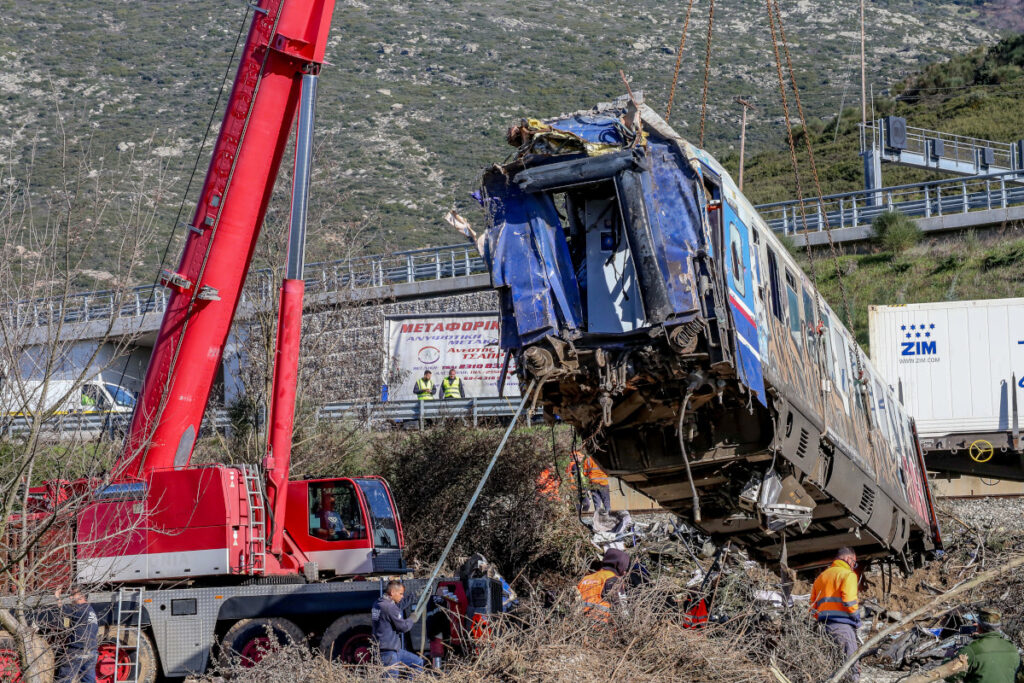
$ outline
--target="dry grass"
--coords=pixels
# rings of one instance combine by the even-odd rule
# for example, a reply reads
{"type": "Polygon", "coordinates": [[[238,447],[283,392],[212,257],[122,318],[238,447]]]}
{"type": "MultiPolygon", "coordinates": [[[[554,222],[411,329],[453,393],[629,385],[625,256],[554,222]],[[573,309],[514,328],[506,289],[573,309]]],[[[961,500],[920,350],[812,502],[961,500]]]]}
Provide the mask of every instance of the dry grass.
{"type": "MultiPolygon", "coordinates": [[[[769,669],[773,662],[792,681],[823,681],[840,663],[832,643],[808,621],[805,606],[780,611],[761,608],[749,601],[746,609],[723,622],[697,631],[684,628],[684,613],[675,600],[682,595],[678,581],[663,579],[630,592],[625,609],[609,625],[599,624],[582,614],[573,589],[562,592],[551,605],[528,599],[516,614],[501,616],[488,640],[468,657],[450,657],[446,670],[436,679],[456,683],[483,681],[560,681],[599,682],[631,680],[735,682],[776,681],[769,669]]],[[[253,669],[228,672],[229,679],[241,683],[293,683],[300,681],[327,683],[381,679],[384,670],[379,666],[357,667],[334,664],[301,648],[291,648],[269,656],[253,669]]],[[[761,586],[762,574],[751,575],[749,591],[761,586]]]]}

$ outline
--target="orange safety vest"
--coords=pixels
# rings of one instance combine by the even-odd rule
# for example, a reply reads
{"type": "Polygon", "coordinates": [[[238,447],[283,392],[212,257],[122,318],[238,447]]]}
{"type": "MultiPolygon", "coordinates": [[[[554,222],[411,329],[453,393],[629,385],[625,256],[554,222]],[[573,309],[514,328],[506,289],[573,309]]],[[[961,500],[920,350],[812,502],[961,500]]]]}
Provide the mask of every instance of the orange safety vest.
{"type": "Polygon", "coordinates": [[[846,562],[838,559],[833,561],[832,565],[818,576],[813,585],[810,597],[810,612],[816,620],[850,624],[855,626],[859,624],[858,581],[857,575],[846,562]]]}
{"type": "Polygon", "coordinates": [[[607,474],[603,471],[592,457],[587,456],[582,465],[583,473],[590,481],[594,486],[607,486],[609,482],[607,474]]]}
{"type": "Polygon", "coordinates": [[[540,474],[537,479],[537,488],[539,493],[543,496],[553,499],[557,499],[559,494],[559,489],[560,483],[558,478],[550,468],[545,468],[540,474]]]}
{"type": "Polygon", "coordinates": [[[586,576],[578,583],[577,588],[584,606],[584,613],[598,620],[606,622],[610,621],[611,603],[603,597],[603,591],[608,580],[616,578],[616,574],[607,568],[586,576]]]}

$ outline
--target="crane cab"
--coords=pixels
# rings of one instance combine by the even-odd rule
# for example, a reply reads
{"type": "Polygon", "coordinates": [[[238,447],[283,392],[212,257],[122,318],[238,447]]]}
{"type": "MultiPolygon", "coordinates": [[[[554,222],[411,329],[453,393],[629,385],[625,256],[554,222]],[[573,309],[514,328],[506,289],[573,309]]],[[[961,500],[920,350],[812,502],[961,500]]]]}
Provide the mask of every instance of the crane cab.
{"type": "Polygon", "coordinates": [[[379,476],[352,478],[331,478],[294,481],[289,482],[285,529],[292,540],[316,567],[320,575],[348,576],[379,573],[397,573],[405,571],[403,552],[405,543],[399,516],[387,483],[379,476]]]}

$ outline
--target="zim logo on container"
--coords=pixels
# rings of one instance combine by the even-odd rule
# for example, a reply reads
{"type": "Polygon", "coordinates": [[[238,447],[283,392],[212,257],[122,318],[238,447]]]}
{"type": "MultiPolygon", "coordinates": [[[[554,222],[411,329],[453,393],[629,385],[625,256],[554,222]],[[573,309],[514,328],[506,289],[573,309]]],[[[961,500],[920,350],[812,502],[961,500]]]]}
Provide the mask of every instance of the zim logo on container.
{"type": "Polygon", "coordinates": [[[920,356],[937,354],[937,341],[933,338],[935,334],[935,323],[929,324],[900,325],[901,347],[900,356],[920,356]]]}

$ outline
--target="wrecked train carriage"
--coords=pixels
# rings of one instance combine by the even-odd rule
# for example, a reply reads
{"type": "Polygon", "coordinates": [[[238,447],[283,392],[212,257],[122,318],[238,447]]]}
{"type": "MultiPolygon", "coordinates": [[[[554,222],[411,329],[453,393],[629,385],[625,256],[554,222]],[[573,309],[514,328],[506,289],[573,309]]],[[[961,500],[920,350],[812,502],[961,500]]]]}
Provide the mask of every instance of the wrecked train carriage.
{"type": "Polygon", "coordinates": [[[576,426],[608,470],[719,539],[739,542],[761,561],[808,569],[828,562],[837,548],[848,544],[867,557],[897,557],[907,566],[938,543],[938,527],[912,421],[863,355],[850,334],[717,161],[681,138],[646,105],[622,102],[544,123],[533,119],[509,130],[509,141],[520,149],[512,161],[485,173],[482,192],[488,216],[486,250],[502,313],[501,346],[514,354],[524,386],[535,378],[544,410],[576,426]]]}

